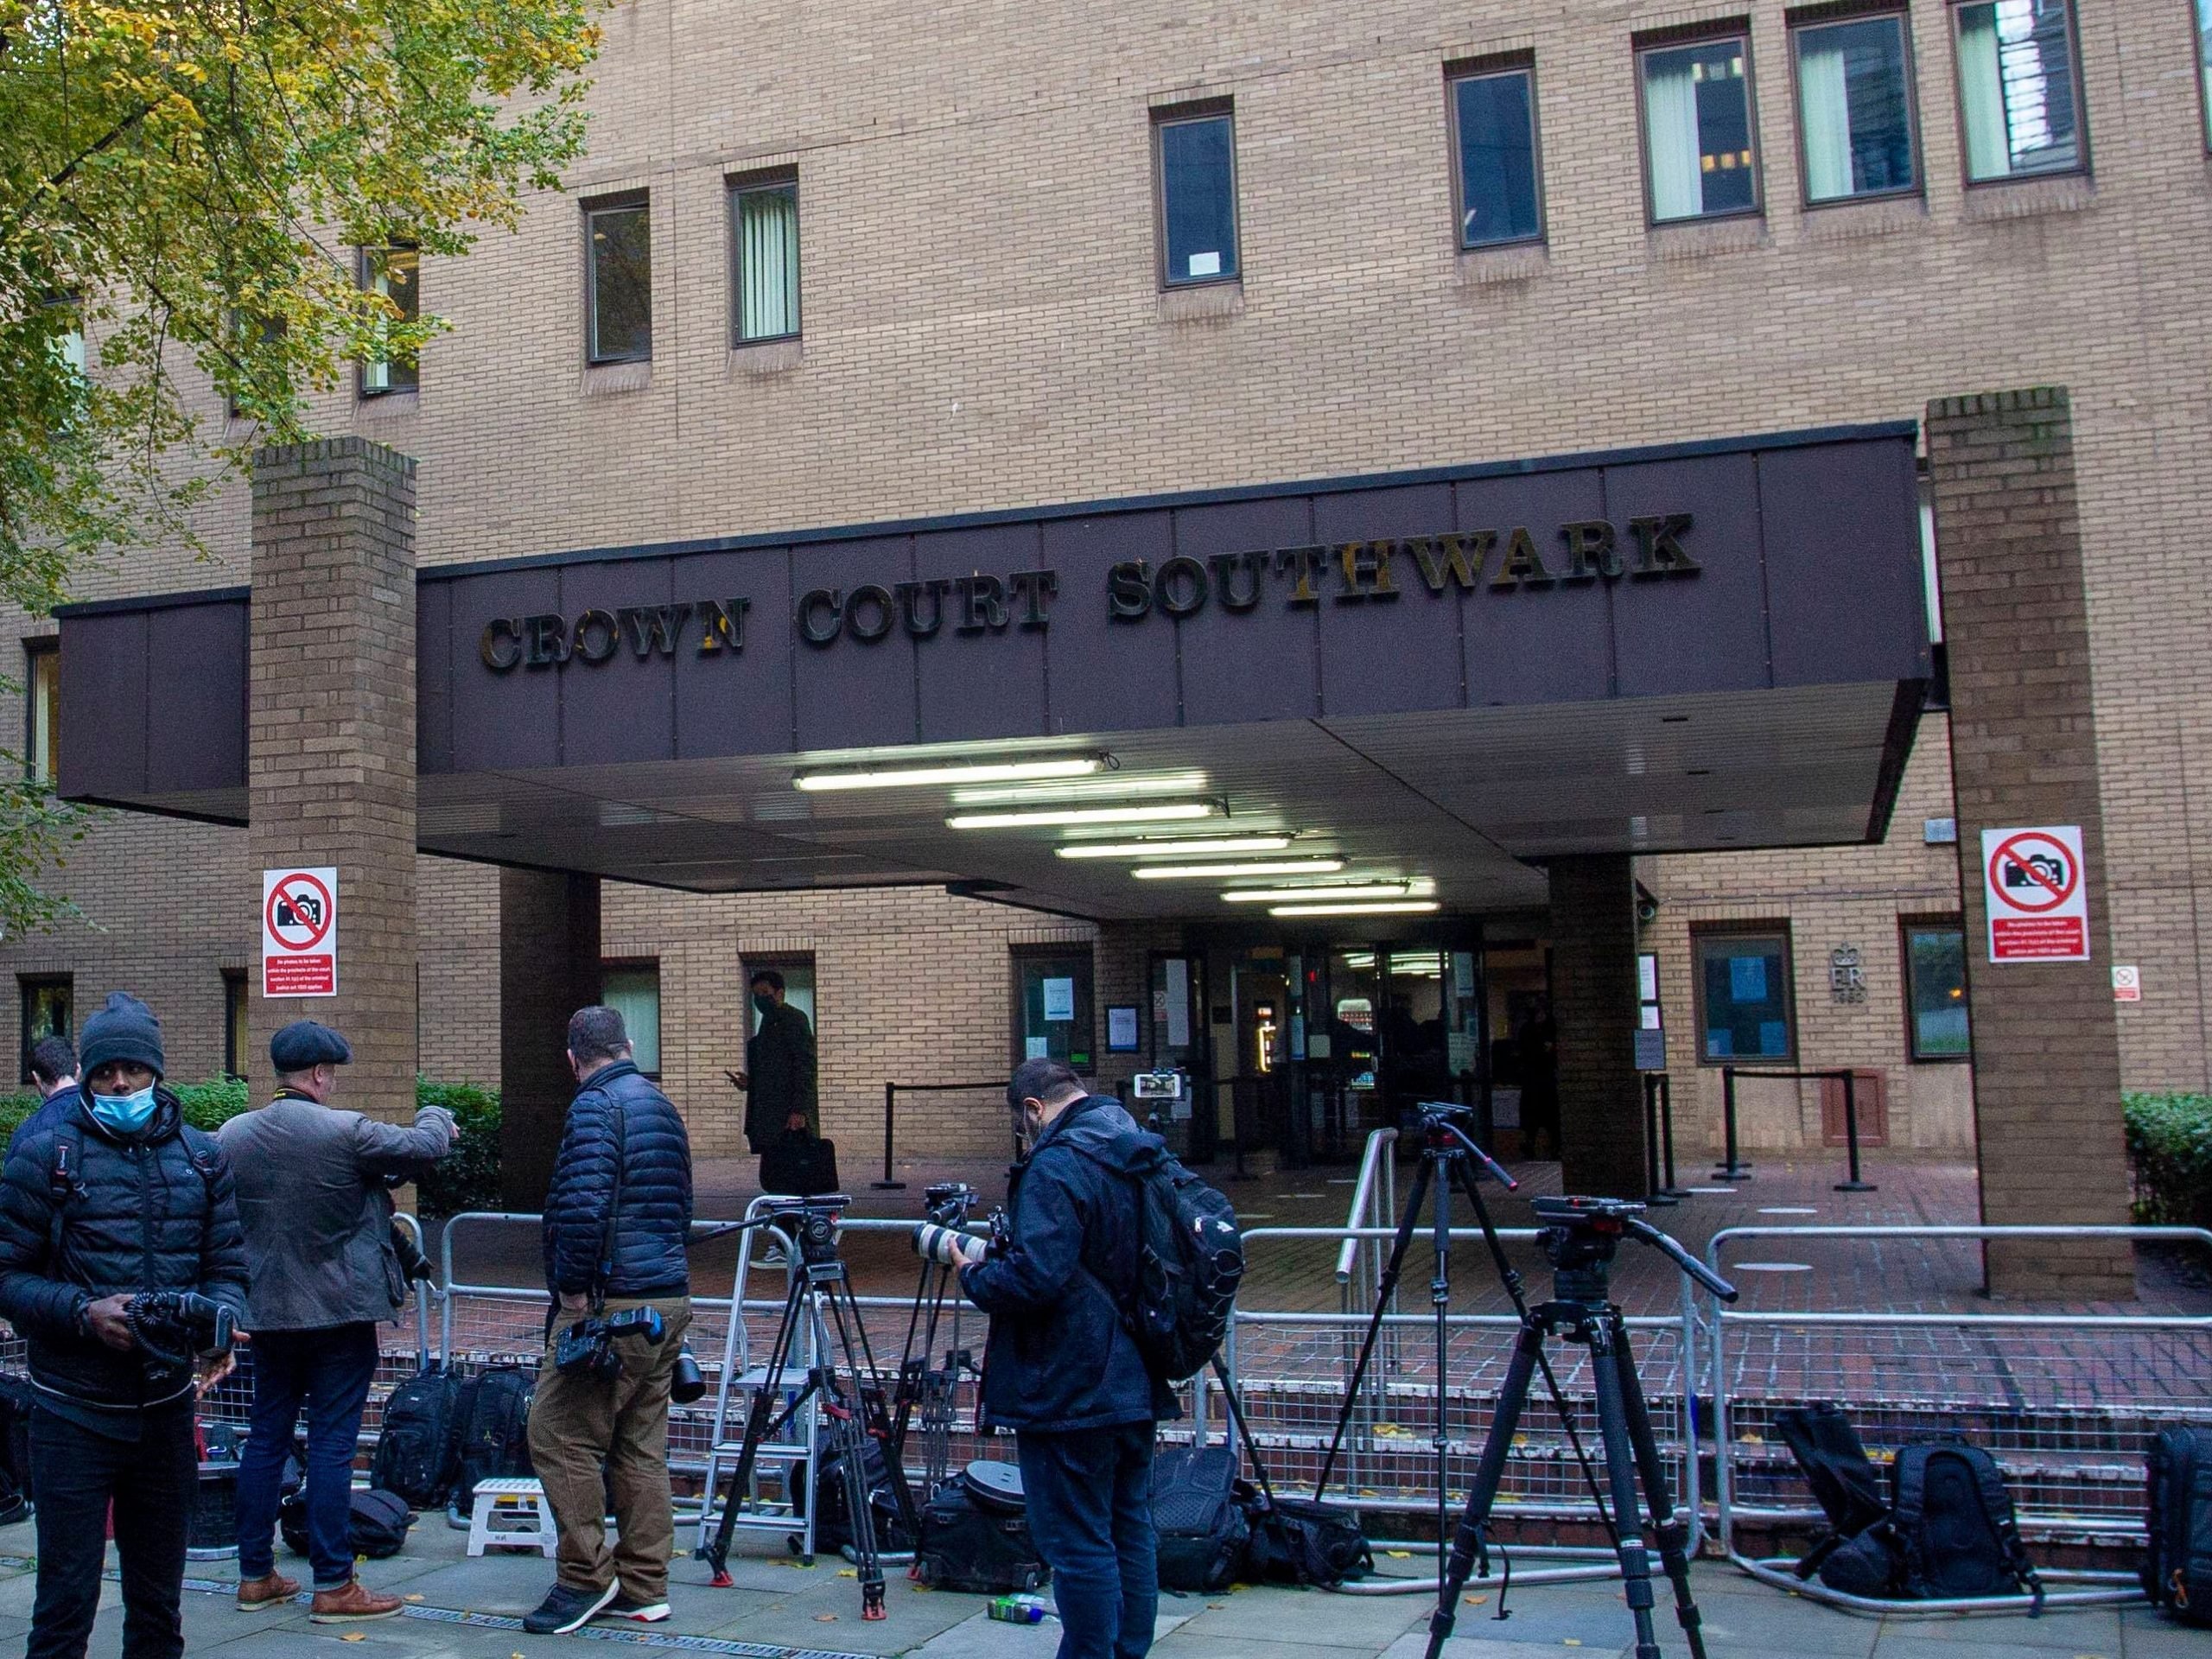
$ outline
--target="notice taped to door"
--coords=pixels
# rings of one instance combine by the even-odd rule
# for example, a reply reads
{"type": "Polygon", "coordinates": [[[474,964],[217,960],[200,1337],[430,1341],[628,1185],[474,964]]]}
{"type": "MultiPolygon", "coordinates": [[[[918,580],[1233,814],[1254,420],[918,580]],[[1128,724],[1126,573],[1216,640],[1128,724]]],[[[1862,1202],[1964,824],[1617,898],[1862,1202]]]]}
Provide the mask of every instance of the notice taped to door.
{"type": "Polygon", "coordinates": [[[2089,957],[2088,920],[2079,826],[2059,826],[1985,830],[1982,834],[1982,858],[1988,926],[1988,955],[1991,963],[2087,961],[2089,957]]]}
{"type": "Polygon", "coordinates": [[[337,993],[336,976],[338,880],[335,867],[264,870],[263,908],[263,995],[269,997],[334,996],[337,993]]]}

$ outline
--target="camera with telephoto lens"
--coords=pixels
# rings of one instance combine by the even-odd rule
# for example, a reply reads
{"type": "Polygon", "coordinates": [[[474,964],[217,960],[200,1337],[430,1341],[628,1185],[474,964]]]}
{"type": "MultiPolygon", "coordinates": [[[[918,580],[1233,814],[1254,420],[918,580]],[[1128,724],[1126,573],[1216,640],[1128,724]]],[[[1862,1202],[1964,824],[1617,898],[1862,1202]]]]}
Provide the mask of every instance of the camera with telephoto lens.
{"type": "Polygon", "coordinates": [[[125,1315],[136,1344],[149,1363],[166,1367],[190,1366],[200,1354],[226,1355],[233,1344],[234,1317],[232,1309],[196,1293],[162,1289],[137,1294],[129,1302],[125,1315]]]}
{"type": "Polygon", "coordinates": [[[562,1335],[556,1353],[556,1369],[565,1375],[612,1380],[620,1375],[620,1361],[613,1346],[616,1338],[628,1335],[642,1335],[649,1344],[657,1345],[665,1338],[665,1325],[658,1311],[650,1306],[640,1306],[616,1315],[586,1318],[562,1335]]]}

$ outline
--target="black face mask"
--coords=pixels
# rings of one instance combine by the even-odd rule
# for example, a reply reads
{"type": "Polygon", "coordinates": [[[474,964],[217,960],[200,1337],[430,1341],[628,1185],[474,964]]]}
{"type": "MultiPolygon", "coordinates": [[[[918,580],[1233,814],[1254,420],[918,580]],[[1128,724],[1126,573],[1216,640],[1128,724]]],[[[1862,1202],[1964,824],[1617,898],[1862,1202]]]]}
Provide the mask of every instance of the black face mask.
{"type": "Polygon", "coordinates": [[[774,998],[771,994],[755,994],[752,1000],[756,1009],[764,1019],[772,1012],[776,1005],[774,998]]]}

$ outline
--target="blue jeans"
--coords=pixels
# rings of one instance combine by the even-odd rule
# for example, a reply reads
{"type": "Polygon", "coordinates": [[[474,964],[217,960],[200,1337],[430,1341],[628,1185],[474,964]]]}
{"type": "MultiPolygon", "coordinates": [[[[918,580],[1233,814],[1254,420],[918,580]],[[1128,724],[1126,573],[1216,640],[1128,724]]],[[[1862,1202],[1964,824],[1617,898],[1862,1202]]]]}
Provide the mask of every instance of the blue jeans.
{"type": "Polygon", "coordinates": [[[1052,1571],[1052,1591],[1064,1630],[1058,1659],[1141,1659],[1152,1644],[1158,1602],[1157,1549],[1152,1509],[1152,1471],[1156,1427],[1148,1422],[1062,1433],[1021,1433],[1017,1440],[1030,1534],[1039,1554],[1052,1571]]]}
{"type": "Polygon", "coordinates": [[[304,1401],[309,1415],[305,1489],[314,1588],[340,1590],[355,1576],[350,1531],[352,1474],[364,1407],[381,1351],[374,1324],[357,1322],[320,1331],[257,1332],[251,1341],[254,1389],[250,1431],[237,1482],[236,1512],[240,1576],[246,1580],[265,1577],[274,1571],[274,1538],[284,1461],[292,1450],[294,1428],[304,1401]]]}

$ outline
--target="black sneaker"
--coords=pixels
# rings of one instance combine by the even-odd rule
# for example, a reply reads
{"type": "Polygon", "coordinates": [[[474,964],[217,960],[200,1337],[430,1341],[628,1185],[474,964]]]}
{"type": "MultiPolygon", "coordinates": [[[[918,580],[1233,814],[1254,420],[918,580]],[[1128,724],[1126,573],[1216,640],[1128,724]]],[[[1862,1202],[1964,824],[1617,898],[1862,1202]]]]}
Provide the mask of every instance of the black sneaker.
{"type": "Polygon", "coordinates": [[[653,1600],[635,1598],[622,1592],[597,1615],[602,1618],[618,1618],[641,1624],[661,1622],[670,1618],[671,1610],[666,1599],[653,1600]]]}
{"type": "Polygon", "coordinates": [[[556,1635],[572,1633],[591,1620],[618,1597],[620,1586],[613,1582],[600,1591],[582,1591],[557,1582],[537,1608],[523,1618],[523,1629],[530,1634],[556,1635]]]}

